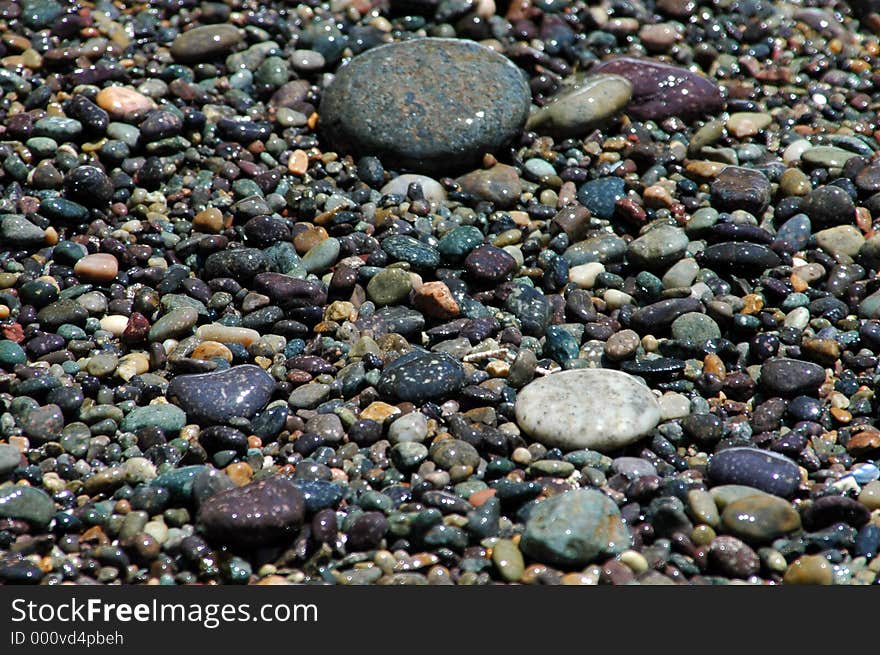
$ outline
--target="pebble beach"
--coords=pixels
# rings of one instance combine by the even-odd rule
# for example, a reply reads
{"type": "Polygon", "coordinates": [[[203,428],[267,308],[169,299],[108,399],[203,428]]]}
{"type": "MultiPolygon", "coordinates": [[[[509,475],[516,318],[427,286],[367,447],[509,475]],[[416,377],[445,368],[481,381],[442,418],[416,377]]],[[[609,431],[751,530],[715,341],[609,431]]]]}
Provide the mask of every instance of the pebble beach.
{"type": "Polygon", "coordinates": [[[880,567],[880,231],[880,4],[873,1],[699,0],[419,0],[67,2],[60,0],[0,0],[0,585],[877,585],[880,567]]]}

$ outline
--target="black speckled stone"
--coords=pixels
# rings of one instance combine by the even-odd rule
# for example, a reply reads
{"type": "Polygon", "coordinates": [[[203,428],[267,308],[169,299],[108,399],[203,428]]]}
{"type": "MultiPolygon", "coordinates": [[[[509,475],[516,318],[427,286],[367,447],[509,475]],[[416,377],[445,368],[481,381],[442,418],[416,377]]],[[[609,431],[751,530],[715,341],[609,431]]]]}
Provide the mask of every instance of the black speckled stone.
{"type": "Polygon", "coordinates": [[[426,38],[391,44],[372,49],[342,67],[324,93],[320,107],[321,127],[328,139],[339,149],[357,154],[379,155],[388,164],[432,172],[465,168],[478,162],[483,153],[500,150],[520,133],[528,117],[531,95],[523,73],[508,60],[487,47],[465,40],[426,38]]]}
{"type": "Polygon", "coordinates": [[[708,469],[709,478],[714,485],[736,484],[749,486],[783,498],[792,498],[800,483],[800,472],[796,463],[784,456],[754,448],[736,447],[717,452],[710,458],[708,469]]]}
{"type": "Polygon", "coordinates": [[[411,352],[400,357],[385,368],[378,384],[380,393],[390,395],[400,400],[418,403],[447,396],[459,390],[464,382],[464,371],[460,363],[448,355],[419,352],[411,352]]]}
{"type": "Polygon", "coordinates": [[[223,370],[200,374],[182,375],[173,379],[168,388],[168,397],[187,413],[188,420],[201,423],[223,423],[233,417],[240,416],[251,418],[267,404],[275,388],[275,382],[270,375],[256,365],[242,365],[223,370]]]}
{"type": "Polygon", "coordinates": [[[242,487],[222,491],[205,500],[199,511],[198,522],[203,532],[209,540],[220,544],[244,547],[253,547],[280,542],[292,538],[304,519],[305,501],[303,493],[297,488],[292,478],[285,476],[274,476],[242,487]]]}

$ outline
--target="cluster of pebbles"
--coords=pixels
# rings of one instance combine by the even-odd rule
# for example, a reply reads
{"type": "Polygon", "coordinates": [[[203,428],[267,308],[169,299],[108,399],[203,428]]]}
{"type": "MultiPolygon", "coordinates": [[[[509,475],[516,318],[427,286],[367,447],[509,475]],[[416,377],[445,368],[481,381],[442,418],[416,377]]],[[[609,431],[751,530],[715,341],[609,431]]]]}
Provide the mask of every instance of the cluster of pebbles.
{"type": "Polygon", "coordinates": [[[874,2],[647,0],[346,0],[291,2],[167,0],[133,3],[0,0],[0,582],[52,584],[876,584],[880,570],[880,399],[875,398],[880,350],[880,232],[880,126],[880,21],[874,2]]]}

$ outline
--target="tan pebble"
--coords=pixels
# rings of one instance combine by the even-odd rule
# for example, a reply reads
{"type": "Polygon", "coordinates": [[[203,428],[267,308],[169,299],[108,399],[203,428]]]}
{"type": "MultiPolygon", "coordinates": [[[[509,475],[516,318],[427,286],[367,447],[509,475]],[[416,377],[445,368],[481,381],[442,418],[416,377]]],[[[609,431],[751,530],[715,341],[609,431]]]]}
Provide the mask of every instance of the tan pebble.
{"type": "Polygon", "coordinates": [[[347,301],[334,301],[329,305],[325,311],[324,318],[325,321],[334,321],[338,322],[356,319],[357,313],[352,303],[347,301]]]}
{"type": "Polygon", "coordinates": [[[724,380],[726,376],[726,368],[722,359],[718,355],[711,353],[704,358],[703,365],[703,371],[706,373],[711,373],[724,380]]]}
{"type": "Polygon", "coordinates": [[[119,377],[127,381],[136,375],[140,375],[148,372],[150,367],[149,358],[145,353],[139,352],[135,352],[123,356],[119,361],[116,372],[119,377]]]}
{"type": "Polygon", "coordinates": [[[291,585],[294,584],[282,576],[278,575],[269,575],[262,579],[257,582],[255,586],[282,586],[291,585]]]}
{"type": "Polygon", "coordinates": [[[193,229],[200,232],[219,233],[224,229],[224,218],[222,213],[219,209],[211,207],[197,213],[193,220],[193,229]]]}
{"type": "Polygon", "coordinates": [[[201,326],[197,329],[196,334],[200,339],[217,341],[225,343],[238,343],[246,347],[260,339],[260,334],[256,330],[240,327],[231,327],[221,324],[215,323],[201,326]]]}
{"type": "Polygon", "coordinates": [[[59,236],[57,231],[54,227],[50,226],[45,229],[45,242],[49,245],[56,245],[59,240],[59,236]]]}
{"type": "Polygon", "coordinates": [[[859,502],[872,511],[876,510],[880,510],[880,481],[873,481],[864,486],[858,497],[859,502]]]}
{"type": "Polygon", "coordinates": [[[596,585],[598,582],[598,578],[586,573],[566,573],[560,580],[560,584],[568,586],[585,586],[596,585]]]}
{"type": "Polygon", "coordinates": [[[288,161],[288,169],[291,174],[301,176],[305,174],[308,169],[309,161],[307,153],[300,149],[298,149],[293,151],[288,161]]]}
{"type": "Polygon", "coordinates": [[[209,360],[213,358],[218,357],[228,362],[232,362],[233,355],[229,348],[223,344],[216,341],[202,341],[193,351],[191,355],[192,359],[205,360],[209,360]]]}
{"type": "Polygon", "coordinates": [[[491,360],[486,367],[486,372],[491,376],[497,378],[505,378],[509,375],[510,367],[510,363],[500,360],[491,360]]]}
{"type": "Polygon", "coordinates": [[[111,333],[117,337],[122,335],[128,323],[128,317],[123,315],[109,315],[100,319],[99,321],[101,329],[111,333]]]}
{"type": "Polygon", "coordinates": [[[141,116],[156,106],[153,100],[133,89],[120,86],[110,86],[99,91],[95,98],[96,104],[109,113],[114,118],[130,118],[141,116]]]}
{"type": "Polygon", "coordinates": [[[239,487],[243,486],[251,481],[253,477],[253,470],[250,465],[245,462],[237,462],[231,464],[226,467],[225,472],[232,480],[239,487]]]}
{"type": "Polygon", "coordinates": [[[87,255],[76,262],[74,269],[75,274],[83,280],[93,282],[108,282],[114,279],[118,273],[118,262],[114,256],[106,253],[95,254],[87,255]]]}
{"type": "Polygon", "coordinates": [[[10,309],[7,305],[0,304],[0,320],[4,320],[8,318],[10,315],[10,309]]]}
{"type": "Polygon", "coordinates": [[[783,584],[812,585],[832,585],[834,576],[831,565],[826,558],[820,555],[803,555],[790,564],[783,578],[783,584]]]}
{"type": "Polygon", "coordinates": [[[635,573],[640,573],[648,569],[649,564],[645,557],[640,553],[634,550],[627,550],[620,554],[620,561],[628,567],[635,573]]]}
{"type": "Polygon", "coordinates": [[[380,401],[374,401],[361,412],[360,419],[366,419],[373,420],[381,423],[391,417],[401,413],[400,409],[387,403],[380,401]]]}
{"type": "Polygon", "coordinates": [[[754,315],[761,311],[764,305],[764,302],[762,297],[756,294],[748,294],[743,297],[744,306],[742,310],[742,314],[754,315]]]}

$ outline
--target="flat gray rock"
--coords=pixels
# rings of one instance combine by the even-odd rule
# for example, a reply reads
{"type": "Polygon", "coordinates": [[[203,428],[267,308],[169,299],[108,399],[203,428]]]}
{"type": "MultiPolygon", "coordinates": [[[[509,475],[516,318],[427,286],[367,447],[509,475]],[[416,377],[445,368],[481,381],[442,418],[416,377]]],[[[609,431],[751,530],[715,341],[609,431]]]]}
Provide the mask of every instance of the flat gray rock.
{"type": "Polygon", "coordinates": [[[618,449],[636,441],[653,430],[660,421],[661,413],[659,404],[650,390],[631,375],[612,369],[577,369],[552,374],[532,381],[519,392],[515,408],[517,423],[529,436],[547,446],[571,450],[587,448],[602,451],[618,449]]]}

